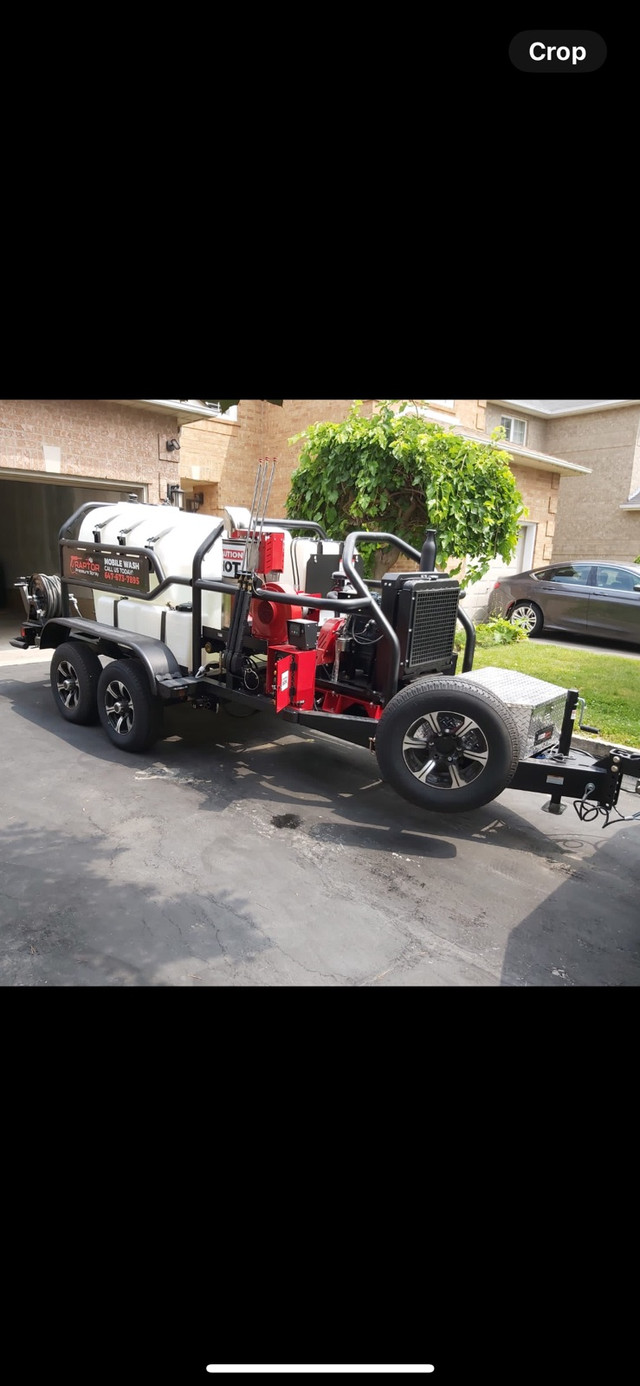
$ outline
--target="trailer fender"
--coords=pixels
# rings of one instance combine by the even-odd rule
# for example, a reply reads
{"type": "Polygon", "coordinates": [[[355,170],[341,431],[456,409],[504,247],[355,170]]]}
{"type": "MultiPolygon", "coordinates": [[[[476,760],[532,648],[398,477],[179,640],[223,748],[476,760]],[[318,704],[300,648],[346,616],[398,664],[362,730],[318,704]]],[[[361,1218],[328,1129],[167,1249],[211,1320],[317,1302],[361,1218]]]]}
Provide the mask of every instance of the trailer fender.
{"type": "Polygon", "coordinates": [[[69,617],[57,617],[46,622],[43,628],[40,643],[41,648],[55,648],[64,641],[75,639],[91,643],[97,654],[103,654],[116,659],[121,658],[124,652],[139,659],[146,673],[152,693],[156,695],[163,692],[163,683],[182,679],[182,672],[173,651],[164,643],[154,638],[85,619],[69,617]]]}

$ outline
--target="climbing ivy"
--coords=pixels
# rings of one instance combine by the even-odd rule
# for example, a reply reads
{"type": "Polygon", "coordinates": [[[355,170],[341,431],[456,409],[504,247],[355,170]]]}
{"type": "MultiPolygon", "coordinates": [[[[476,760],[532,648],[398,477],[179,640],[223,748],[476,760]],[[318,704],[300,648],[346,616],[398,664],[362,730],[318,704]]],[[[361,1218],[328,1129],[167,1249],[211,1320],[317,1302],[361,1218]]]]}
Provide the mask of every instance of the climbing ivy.
{"type": "MultiPolygon", "coordinates": [[[[286,514],[323,524],[332,538],[343,539],[351,529],[367,529],[394,533],[420,550],[427,526],[438,531],[437,565],[458,574],[467,557],[465,582],[475,582],[484,575],[496,555],[509,562],[517,545],[519,519],[527,514],[510,467],[509,454],[500,447],[504,430],[496,430],[490,441],[477,441],[461,436],[435,422],[429,422],[404,401],[383,401],[372,417],[363,417],[360,401],[355,401],[345,421],[315,423],[288,441],[302,444],[298,466],[293,473],[286,514]]],[[[390,549],[375,568],[384,568],[390,549]]]]}

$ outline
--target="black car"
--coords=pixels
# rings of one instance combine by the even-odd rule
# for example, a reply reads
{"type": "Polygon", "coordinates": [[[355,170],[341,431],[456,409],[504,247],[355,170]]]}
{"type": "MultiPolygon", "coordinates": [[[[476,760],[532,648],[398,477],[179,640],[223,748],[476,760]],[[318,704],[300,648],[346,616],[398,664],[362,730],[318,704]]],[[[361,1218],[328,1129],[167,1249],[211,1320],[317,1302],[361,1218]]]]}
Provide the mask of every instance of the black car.
{"type": "Polygon", "coordinates": [[[523,627],[530,636],[540,635],[543,628],[626,641],[640,644],[640,564],[600,560],[579,560],[573,563],[560,563],[511,575],[496,583],[490,594],[488,606],[489,616],[502,616],[523,627]]]}

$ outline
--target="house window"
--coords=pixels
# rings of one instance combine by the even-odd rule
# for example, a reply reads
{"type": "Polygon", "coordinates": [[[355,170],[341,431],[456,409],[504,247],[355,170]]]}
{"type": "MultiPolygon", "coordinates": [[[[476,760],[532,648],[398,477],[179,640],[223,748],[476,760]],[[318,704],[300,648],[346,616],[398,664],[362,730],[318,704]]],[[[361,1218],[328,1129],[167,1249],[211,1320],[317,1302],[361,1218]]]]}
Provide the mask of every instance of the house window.
{"type": "Polygon", "coordinates": [[[526,434],[526,422],[522,419],[509,416],[501,416],[500,423],[506,432],[506,440],[516,444],[524,445],[526,434]]]}
{"type": "Polygon", "coordinates": [[[453,409],[455,402],[454,400],[448,400],[443,399],[439,400],[428,400],[427,403],[437,406],[441,406],[446,408],[453,409]]]}

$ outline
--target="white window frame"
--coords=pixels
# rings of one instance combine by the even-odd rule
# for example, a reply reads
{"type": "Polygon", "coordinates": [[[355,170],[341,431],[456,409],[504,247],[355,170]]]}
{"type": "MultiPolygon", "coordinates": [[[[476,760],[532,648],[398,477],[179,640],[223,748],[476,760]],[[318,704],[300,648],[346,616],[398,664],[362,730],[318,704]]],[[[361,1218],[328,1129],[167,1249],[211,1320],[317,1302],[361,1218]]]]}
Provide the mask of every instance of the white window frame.
{"type": "Polygon", "coordinates": [[[527,434],[527,420],[517,416],[501,416],[500,421],[500,425],[506,429],[506,441],[515,443],[518,446],[525,446],[527,434]],[[516,440],[512,435],[512,425],[516,423],[523,425],[523,435],[522,439],[516,440]]]}
{"type": "Polygon", "coordinates": [[[425,402],[433,406],[438,406],[449,409],[453,410],[455,405],[455,400],[436,400],[430,399],[425,402]]]}

